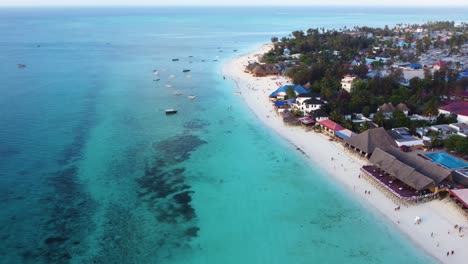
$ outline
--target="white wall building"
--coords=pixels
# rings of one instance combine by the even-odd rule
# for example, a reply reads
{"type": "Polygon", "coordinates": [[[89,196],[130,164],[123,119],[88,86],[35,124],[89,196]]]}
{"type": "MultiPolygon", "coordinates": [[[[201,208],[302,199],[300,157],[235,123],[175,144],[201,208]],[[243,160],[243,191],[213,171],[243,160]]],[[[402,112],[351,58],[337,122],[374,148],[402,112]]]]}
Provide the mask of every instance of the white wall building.
{"type": "Polygon", "coordinates": [[[312,111],[320,109],[324,104],[324,102],[323,101],[316,98],[306,97],[298,97],[300,98],[296,98],[296,102],[294,104],[294,108],[298,109],[304,113],[304,115],[308,114],[312,111]]]}
{"type": "Polygon", "coordinates": [[[349,93],[351,93],[354,87],[354,83],[353,83],[357,76],[347,75],[346,76],[345,75],[341,81],[341,85],[342,89],[346,90],[349,93]]]}

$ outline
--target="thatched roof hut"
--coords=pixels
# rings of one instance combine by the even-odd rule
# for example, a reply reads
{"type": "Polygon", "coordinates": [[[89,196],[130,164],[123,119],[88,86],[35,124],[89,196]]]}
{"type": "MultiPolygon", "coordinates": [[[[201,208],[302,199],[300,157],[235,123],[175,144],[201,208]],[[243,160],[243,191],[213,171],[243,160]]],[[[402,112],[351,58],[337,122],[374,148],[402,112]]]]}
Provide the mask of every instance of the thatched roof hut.
{"type": "Polygon", "coordinates": [[[346,142],[349,146],[367,155],[371,155],[375,148],[385,149],[392,146],[397,148],[397,145],[393,138],[392,138],[382,126],[377,128],[369,129],[366,131],[350,138],[346,142]]]}
{"type": "Polygon", "coordinates": [[[267,74],[265,70],[262,66],[263,65],[258,65],[252,70],[252,74],[257,77],[259,77],[266,76],[267,74]]]}
{"type": "Polygon", "coordinates": [[[389,103],[385,103],[382,105],[378,107],[378,111],[382,112],[383,113],[393,113],[396,109],[391,102],[389,103]]]}
{"type": "Polygon", "coordinates": [[[245,68],[244,72],[251,73],[252,73],[253,69],[259,65],[260,65],[259,63],[255,62],[253,63],[249,63],[245,68]]]}
{"type": "Polygon", "coordinates": [[[396,106],[396,110],[399,110],[403,112],[409,112],[409,109],[406,104],[402,103],[401,103],[396,106]]]}

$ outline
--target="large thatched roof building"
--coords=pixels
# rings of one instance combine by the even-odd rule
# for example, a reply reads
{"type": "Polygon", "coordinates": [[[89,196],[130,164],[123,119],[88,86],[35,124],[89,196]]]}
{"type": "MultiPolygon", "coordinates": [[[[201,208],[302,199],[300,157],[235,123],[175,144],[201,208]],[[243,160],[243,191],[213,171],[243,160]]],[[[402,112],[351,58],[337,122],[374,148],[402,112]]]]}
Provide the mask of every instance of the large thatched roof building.
{"type": "Polygon", "coordinates": [[[256,62],[248,64],[244,70],[244,72],[250,73],[257,77],[260,77],[270,75],[276,75],[280,72],[279,71],[275,64],[260,64],[256,62]]]}
{"type": "Polygon", "coordinates": [[[385,150],[378,148],[375,149],[369,161],[375,166],[391,175],[407,185],[418,191],[429,189],[435,187],[446,180],[451,182],[451,171],[435,164],[418,156],[413,153],[407,153],[403,152],[397,148],[390,147],[385,150]]]}
{"type": "Polygon", "coordinates": [[[413,153],[404,152],[399,149],[395,148],[388,148],[384,151],[396,157],[397,159],[410,166],[424,175],[430,178],[434,181],[436,185],[440,184],[442,181],[447,180],[451,181],[451,172],[450,170],[423,158],[413,153]]]}
{"type": "Polygon", "coordinates": [[[364,132],[354,136],[346,140],[346,145],[351,148],[366,156],[370,156],[373,152],[375,148],[385,149],[389,147],[397,147],[397,145],[393,138],[392,138],[382,126],[377,128],[369,129],[364,132]]]}

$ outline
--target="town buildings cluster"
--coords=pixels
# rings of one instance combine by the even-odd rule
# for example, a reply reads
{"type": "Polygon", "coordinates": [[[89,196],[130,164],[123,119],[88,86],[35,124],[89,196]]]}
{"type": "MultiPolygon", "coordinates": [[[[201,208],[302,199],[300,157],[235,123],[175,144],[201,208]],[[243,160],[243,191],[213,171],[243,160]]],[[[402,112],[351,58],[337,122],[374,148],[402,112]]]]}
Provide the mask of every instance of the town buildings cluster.
{"type": "MultiPolygon", "coordinates": [[[[352,151],[368,160],[368,164],[362,168],[362,174],[376,182],[403,201],[408,202],[429,200],[440,195],[451,195],[468,214],[468,197],[458,194],[467,192],[468,184],[468,107],[468,58],[468,34],[466,25],[447,24],[448,29],[440,28],[444,23],[435,23],[422,26],[400,26],[392,30],[388,29],[385,33],[394,32],[391,36],[379,35],[359,29],[343,32],[351,37],[373,39],[374,45],[363,51],[358,52],[344,67],[346,73],[342,75],[338,97],[348,94],[352,95],[359,83],[390,75],[397,69],[403,72],[402,78],[394,78],[398,89],[415,89],[409,83],[415,79],[428,80],[440,71],[445,71],[444,77],[447,83],[453,84],[448,90],[440,93],[434,103],[417,106],[417,109],[432,107],[436,109],[429,111],[415,111],[414,105],[410,108],[405,102],[407,98],[394,105],[391,101],[384,102],[368,113],[337,113],[336,104],[330,104],[323,94],[324,89],[315,92],[310,81],[304,85],[282,85],[268,96],[277,112],[282,115],[285,122],[291,125],[302,125],[320,131],[341,142],[352,151]],[[448,141],[455,135],[461,146],[443,148],[444,141],[448,141]],[[400,126],[385,127],[389,120],[395,125],[406,124],[410,127],[400,126]],[[364,70],[364,74],[352,73],[357,66],[364,70]]],[[[250,64],[244,70],[256,76],[287,74],[289,69],[304,66],[299,53],[292,55],[294,48],[285,47],[279,57],[283,58],[279,61],[271,62],[272,53],[264,55],[271,61],[266,64],[250,64]]],[[[322,50],[318,52],[328,52],[331,57],[339,57],[343,55],[340,50],[322,50]]]]}

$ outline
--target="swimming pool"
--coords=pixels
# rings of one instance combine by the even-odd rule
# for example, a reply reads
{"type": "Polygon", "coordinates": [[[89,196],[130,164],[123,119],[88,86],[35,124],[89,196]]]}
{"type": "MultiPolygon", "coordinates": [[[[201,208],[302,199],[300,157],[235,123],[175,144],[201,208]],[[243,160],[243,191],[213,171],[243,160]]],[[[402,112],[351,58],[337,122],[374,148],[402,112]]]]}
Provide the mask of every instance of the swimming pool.
{"type": "Polygon", "coordinates": [[[433,162],[438,163],[448,168],[453,169],[457,168],[468,167],[468,163],[449,154],[444,152],[436,152],[438,153],[434,153],[426,154],[426,156],[430,158],[433,162]]]}

